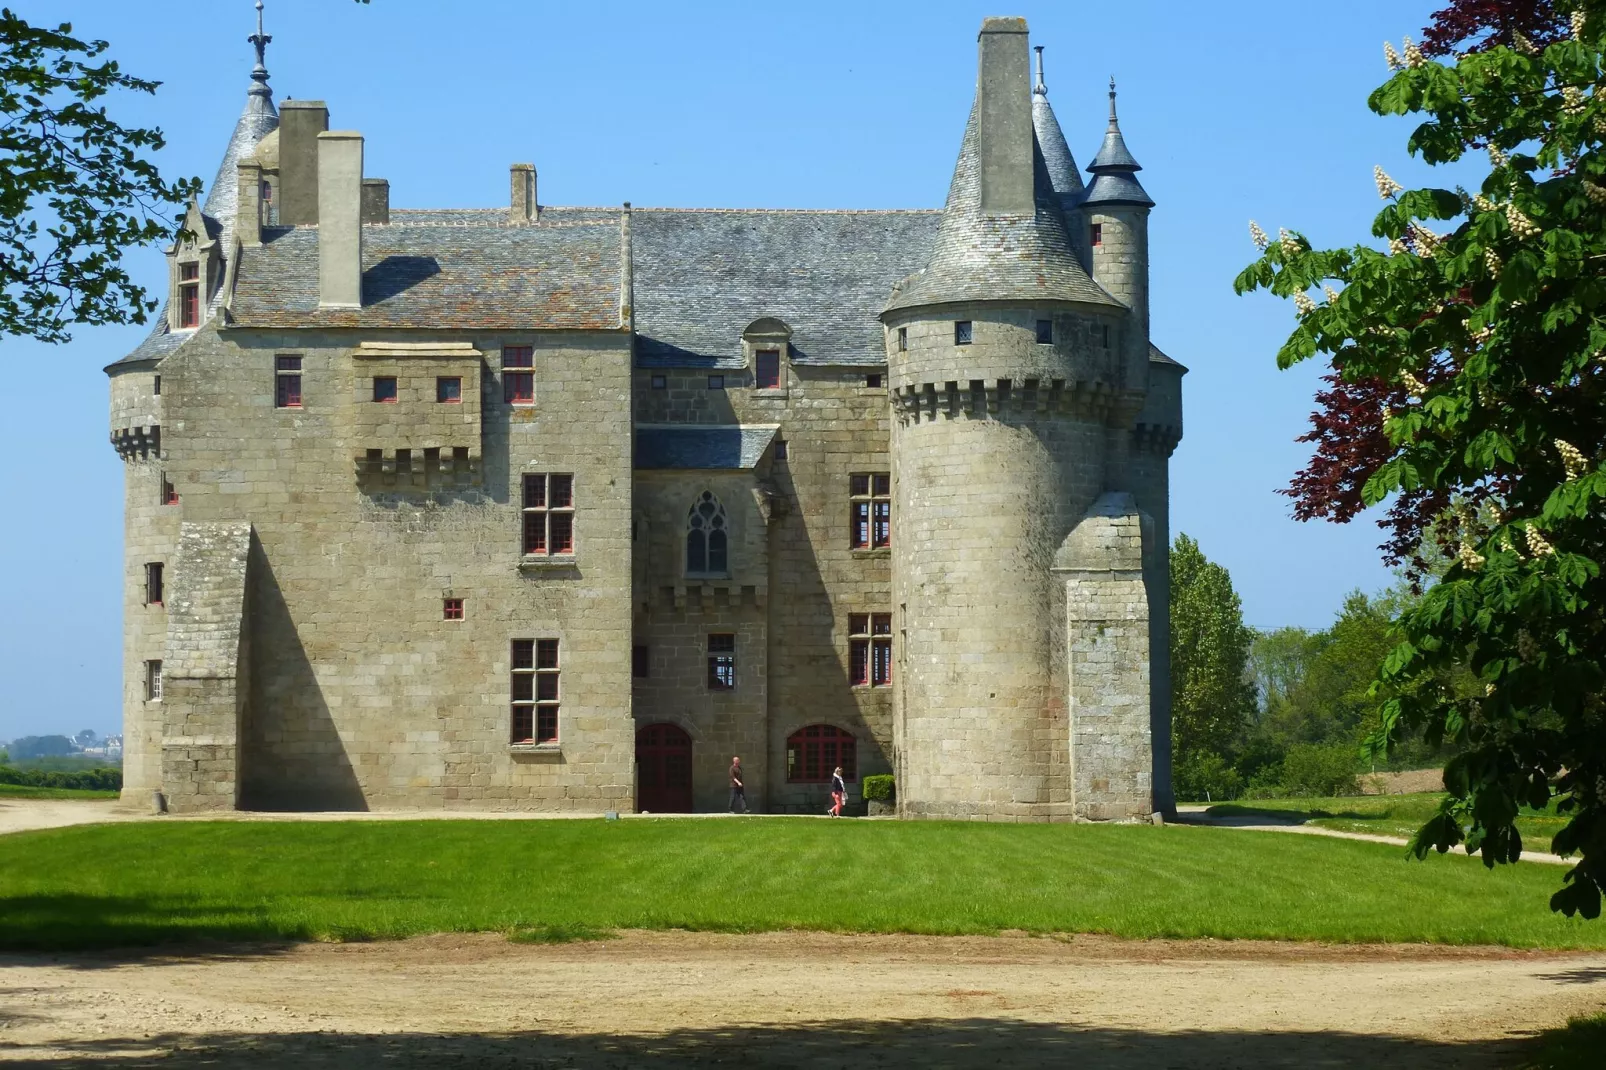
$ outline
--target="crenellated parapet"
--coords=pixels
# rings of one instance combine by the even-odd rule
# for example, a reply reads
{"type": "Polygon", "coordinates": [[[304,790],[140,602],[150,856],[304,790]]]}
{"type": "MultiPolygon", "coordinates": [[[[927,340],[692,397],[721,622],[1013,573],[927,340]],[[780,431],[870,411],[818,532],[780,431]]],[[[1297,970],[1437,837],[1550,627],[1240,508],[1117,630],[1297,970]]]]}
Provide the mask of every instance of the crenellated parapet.
{"type": "Polygon", "coordinates": [[[110,440],[119,457],[125,461],[153,459],[160,456],[161,442],[161,425],[149,425],[115,429],[111,432],[110,440]]]}
{"type": "Polygon", "coordinates": [[[891,393],[894,416],[903,425],[963,418],[1013,418],[1062,416],[1103,423],[1114,413],[1130,407],[1130,399],[1106,382],[1030,378],[1021,380],[1004,379],[928,382],[897,388],[891,393]]]}

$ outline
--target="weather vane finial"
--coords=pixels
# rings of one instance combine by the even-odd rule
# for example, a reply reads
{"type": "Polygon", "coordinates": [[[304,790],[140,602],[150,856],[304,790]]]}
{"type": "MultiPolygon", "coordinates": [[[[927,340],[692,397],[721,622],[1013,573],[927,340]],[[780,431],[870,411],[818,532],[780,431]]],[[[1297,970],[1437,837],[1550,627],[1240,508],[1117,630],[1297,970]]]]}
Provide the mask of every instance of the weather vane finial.
{"type": "Polygon", "coordinates": [[[1043,58],[1044,46],[1039,45],[1034,47],[1036,54],[1037,77],[1033,92],[1037,94],[1041,94],[1046,95],[1046,86],[1044,78],[1043,63],[1043,58]]]}
{"type": "Polygon", "coordinates": [[[1116,106],[1116,81],[1113,75],[1110,77],[1109,88],[1110,114],[1109,119],[1111,129],[1116,129],[1118,125],[1116,106]]]}
{"type": "Polygon", "coordinates": [[[252,80],[265,86],[268,79],[268,73],[265,64],[265,53],[266,47],[272,40],[272,36],[264,34],[263,23],[263,0],[256,0],[255,6],[257,13],[257,32],[247,39],[255,48],[256,54],[256,64],[252,74],[252,80]]]}

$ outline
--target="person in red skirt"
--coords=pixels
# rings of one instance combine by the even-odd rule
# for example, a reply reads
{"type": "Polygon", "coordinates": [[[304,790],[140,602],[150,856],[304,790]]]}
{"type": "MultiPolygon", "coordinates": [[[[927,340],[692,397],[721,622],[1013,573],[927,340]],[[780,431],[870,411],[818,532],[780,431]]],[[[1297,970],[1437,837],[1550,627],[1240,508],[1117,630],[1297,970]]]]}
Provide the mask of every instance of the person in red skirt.
{"type": "Polygon", "coordinates": [[[832,806],[827,815],[835,818],[841,816],[841,812],[846,800],[846,791],[842,767],[837,766],[833,773],[831,790],[832,806]]]}

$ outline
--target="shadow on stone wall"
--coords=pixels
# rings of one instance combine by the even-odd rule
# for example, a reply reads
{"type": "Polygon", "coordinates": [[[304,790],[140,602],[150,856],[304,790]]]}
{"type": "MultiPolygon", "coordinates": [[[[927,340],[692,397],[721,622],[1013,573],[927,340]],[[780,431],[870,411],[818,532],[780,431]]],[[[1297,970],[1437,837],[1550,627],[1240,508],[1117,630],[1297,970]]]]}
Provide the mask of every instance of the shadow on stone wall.
{"type": "Polygon", "coordinates": [[[173,1070],[242,1065],[302,1069],[488,1067],[539,1070],[580,1067],[608,1070],[742,1066],[774,1068],[835,1067],[993,1070],[1000,1066],[1100,1067],[1121,1070],[1233,1068],[1392,1067],[1426,1070],[1509,1065],[1525,1046],[1519,1041],[1464,1043],[1325,1032],[1166,1032],[1065,1026],[992,1018],[941,1020],[805,1022],[787,1026],[744,1026],[681,1030],[658,1036],[564,1036],[531,1031],[484,1035],[282,1033],[269,1035],[216,1034],[208,1036],[159,1035],[139,1040],[85,1040],[69,1046],[75,1057],[12,1061],[15,1067],[143,1068],[173,1070]],[[159,1055],[124,1054],[158,1047],[159,1055]]]}
{"type": "Polygon", "coordinates": [[[253,536],[251,551],[251,690],[242,737],[240,807],[249,810],[307,811],[332,810],[365,811],[369,808],[278,581],[259,541],[253,536]]]}

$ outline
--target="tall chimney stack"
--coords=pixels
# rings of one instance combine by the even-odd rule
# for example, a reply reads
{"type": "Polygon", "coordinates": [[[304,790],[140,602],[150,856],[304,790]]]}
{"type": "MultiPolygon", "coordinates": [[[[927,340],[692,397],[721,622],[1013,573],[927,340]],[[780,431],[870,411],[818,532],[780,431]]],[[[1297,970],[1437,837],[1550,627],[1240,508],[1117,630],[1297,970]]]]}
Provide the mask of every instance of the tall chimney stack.
{"type": "Polygon", "coordinates": [[[328,109],[322,100],[285,100],[280,110],[279,145],[280,169],[278,222],[282,225],[300,225],[318,223],[318,135],[328,130],[328,109]]]}
{"type": "Polygon", "coordinates": [[[1024,17],[991,17],[984,20],[979,36],[978,111],[978,138],[982,213],[989,215],[1033,215],[1035,211],[1033,132],[1028,34],[1024,17]]]}
{"type": "Polygon", "coordinates": [[[319,308],[360,308],[362,303],[362,251],[363,137],[352,131],[321,132],[317,137],[319,284],[319,308]]]}
{"type": "Polygon", "coordinates": [[[511,188],[510,211],[510,221],[516,224],[533,222],[538,216],[537,194],[537,174],[534,164],[518,163],[511,166],[510,172],[511,188]]]}

